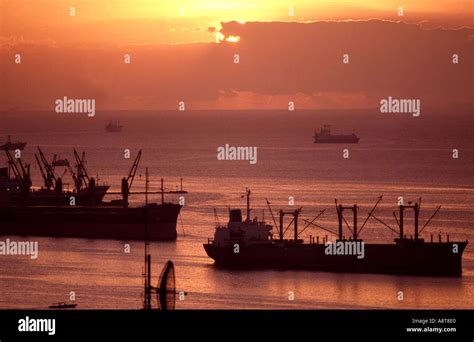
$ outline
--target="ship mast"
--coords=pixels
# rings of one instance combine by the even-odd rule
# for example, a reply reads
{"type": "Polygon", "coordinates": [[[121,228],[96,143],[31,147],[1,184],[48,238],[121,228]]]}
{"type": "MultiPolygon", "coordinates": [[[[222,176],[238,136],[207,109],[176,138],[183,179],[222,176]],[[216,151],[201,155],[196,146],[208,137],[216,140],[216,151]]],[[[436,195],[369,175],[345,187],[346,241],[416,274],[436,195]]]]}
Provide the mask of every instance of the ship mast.
{"type": "Polygon", "coordinates": [[[148,234],[148,186],[149,182],[148,173],[148,168],[146,168],[145,185],[145,233],[144,240],[145,244],[144,253],[145,260],[144,287],[144,310],[150,310],[151,308],[151,258],[148,252],[149,247],[148,234]]]}
{"type": "Polygon", "coordinates": [[[279,213],[280,222],[279,231],[279,241],[283,241],[284,234],[293,222],[294,232],[294,242],[298,242],[298,219],[301,212],[302,208],[299,208],[293,211],[286,211],[280,210],[279,213]],[[293,217],[292,221],[291,221],[287,227],[287,229],[283,230],[284,218],[285,215],[292,215],[293,217]]]}
{"type": "Polygon", "coordinates": [[[357,214],[358,216],[358,207],[355,203],[353,206],[344,206],[340,204],[337,203],[337,200],[335,200],[337,213],[338,217],[338,240],[344,240],[343,231],[343,224],[342,226],[343,221],[345,222],[348,228],[351,232],[353,235],[353,239],[356,240],[358,239],[357,214]],[[352,230],[345,219],[343,215],[343,211],[347,209],[352,211],[353,215],[353,225],[352,230]]]}
{"type": "Polygon", "coordinates": [[[165,179],[161,178],[161,203],[164,204],[164,180],[165,179]]]}
{"type": "MultiPolygon", "coordinates": [[[[420,204],[415,202],[413,206],[410,201],[407,206],[402,204],[399,207],[400,219],[399,226],[400,236],[400,240],[404,240],[404,210],[408,208],[409,210],[410,208],[414,210],[414,237],[415,241],[416,241],[420,240],[419,235],[419,220],[420,204]]],[[[439,209],[435,212],[436,213],[439,209]]]]}
{"type": "Polygon", "coordinates": [[[251,193],[250,189],[247,189],[246,192],[247,208],[247,216],[246,221],[250,221],[250,197],[251,193]]]}

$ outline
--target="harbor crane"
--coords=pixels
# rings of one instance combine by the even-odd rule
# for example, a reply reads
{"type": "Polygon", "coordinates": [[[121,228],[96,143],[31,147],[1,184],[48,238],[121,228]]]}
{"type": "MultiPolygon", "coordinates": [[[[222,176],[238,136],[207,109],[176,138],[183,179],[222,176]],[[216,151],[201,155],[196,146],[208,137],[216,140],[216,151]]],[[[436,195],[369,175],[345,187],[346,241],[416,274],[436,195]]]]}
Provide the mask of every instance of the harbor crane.
{"type": "Polygon", "coordinates": [[[38,156],[35,152],[35,155],[34,155],[38,165],[43,178],[45,187],[49,190],[52,188],[54,188],[57,180],[55,176],[54,171],[52,165],[47,160],[43,152],[39,146],[37,147],[38,151],[38,156]]]}
{"type": "Polygon", "coordinates": [[[16,179],[21,182],[22,190],[25,194],[28,194],[32,184],[31,180],[30,165],[28,164],[23,164],[21,158],[14,158],[6,147],[5,151],[8,161],[9,165],[9,169],[13,172],[16,179]]]}

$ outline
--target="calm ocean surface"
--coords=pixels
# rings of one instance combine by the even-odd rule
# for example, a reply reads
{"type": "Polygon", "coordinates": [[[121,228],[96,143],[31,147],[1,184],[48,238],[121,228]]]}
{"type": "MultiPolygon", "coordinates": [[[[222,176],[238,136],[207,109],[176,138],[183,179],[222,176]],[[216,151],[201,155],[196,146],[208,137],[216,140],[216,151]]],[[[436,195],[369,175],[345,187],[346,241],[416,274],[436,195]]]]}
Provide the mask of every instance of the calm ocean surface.
{"type": "MultiPolygon", "coordinates": [[[[418,119],[402,114],[384,114],[368,111],[296,111],[228,111],[198,112],[140,112],[98,113],[93,119],[76,114],[16,113],[0,114],[0,142],[8,135],[28,142],[23,159],[32,163],[33,185],[41,185],[39,170],[33,163],[33,151],[39,144],[50,159],[53,153],[72,159],[72,148],[86,152],[87,166],[91,173],[118,192],[120,179],[127,174],[138,149],[144,149],[139,172],[143,176],[146,165],[149,169],[152,189],[158,190],[160,178],[164,178],[167,189],[176,189],[182,176],[185,190],[189,191],[177,226],[179,237],[175,243],[151,243],[154,284],[166,260],[171,259],[175,264],[177,290],[188,291],[187,299],[176,302],[179,309],[212,309],[371,308],[474,308],[474,123],[470,113],[432,113],[425,111],[418,119]],[[396,210],[397,198],[402,195],[407,203],[422,197],[421,226],[440,204],[442,209],[422,234],[428,241],[431,234],[450,234],[450,240],[470,240],[463,258],[463,276],[457,279],[296,271],[228,271],[216,268],[201,246],[214,232],[214,207],[218,211],[220,224],[227,222],[227,206],[245,208],[245,202],[241,197],[246,187],[251,187],[253,214],[261,217],[267,197],[272,203],[273,209],[288,208],[288,197],[293,196],[297,207],[303,206],[303,218],[312,218],[323,208],[327,212],[316,222],[336,230],[335,197],[340,203],[361,205],[359,221],[363,221],[379,195],[385,196],[375,214],[395,228],[392,211],[396,210]],[[361,140],[357,145],[314,145],[312,139],[313,130],[325,123],[332,123],[334,132],[352,133],[353,128],[361,140]],[[226,144],[237,146],[257,146],[259,159],[255,166],[243,161],[217,161],[216,148],[226,144]],[[125,127],[122,133],[105,133],[104,124],[110,119],[118,119],[125,127]],[[124,159],[124,149],[131,149],[133,159],[124,159]],[[452,149],[459,149],[459,159],[452,159],[452,149]],[[343,159],[343,148],[349,148],[349,159],[343,159]],[[399,291],[405,293],[403,302],[396,299],[399,291]],[[289,290],[294,292],[295,301],[288,301],[289,290]]],[[[75,292],[79,309],[140,309],[142,301],[143,243],[127,241],[42,238],[27,238],[39,242],[39,257],[35,260],[22,256],[0,256],[0,308],[46,308],[53,302],[68,301],[70,290],[75,292]],[[131,244],[131,253],[123,253],[126,242],[131,244]]],[[[371,219],[362,232],[364,240],[391,243],[396,234],[371,219]]],[[[133,190],[144,189],[144,177],[136,176],[133,190]]],[[[325,236],[325,232],[310,228],[302,235],[325,236]]],[[[143,203],[143,197],[132,197],[133,205],[143,203]]],[[[412,234],[412,222],[410,213],[407,234],[412,234]]],[[[0,166],[7,160],[1,155],[0,166]]],[[[266,210],[266,221],[272,220],[266,210]]],[[[172,195],[166,200],[177,201],[172,195]]]]}

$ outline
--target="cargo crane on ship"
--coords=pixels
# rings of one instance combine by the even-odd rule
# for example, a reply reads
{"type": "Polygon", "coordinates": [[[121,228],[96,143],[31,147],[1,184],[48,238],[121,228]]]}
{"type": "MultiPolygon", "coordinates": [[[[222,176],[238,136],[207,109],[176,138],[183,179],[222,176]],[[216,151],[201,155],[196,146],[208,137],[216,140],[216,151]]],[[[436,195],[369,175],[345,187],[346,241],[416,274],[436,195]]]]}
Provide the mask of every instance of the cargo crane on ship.
{"type": "Polygon", "coordinates": [[[41,173],[44,183],[45,188],[48,190],[55,188],[58,181],[54,173],[54,170],[52,166],[47,160],[43,152],[39,146],[37,147],[39,156],[35,153],[34,155],[41,173]]]}
{"type": "Polygon", "coordinates": [[[102,200],[109,186],[105,185],[97,185],[95,179],[89,177],[85,165],[85,153],[83,153],[81,158],[75,149],[74,154],[76,161],[76,168],[77,172],[73,171],[67,158],[64,164],[67,166],[75,185],[75,191],[63,191],[63,182],[61,178],[56,176],[54,170],[54,163],[56,160],[56,154],[53,158],[53,160],[50,164],[39,146],[37,146],[38,154],[34,154],[44,182],[44,188],[32,192],[31,196],[34,203],[45,205],[51,204],[60,205],[68,205],[71,198],[74,197],[74,201],[79,205],[97,205],[102,203],[102,200]]]}
{"type": "Polygon", "coordinates": [[[63,191],[63,183],[61,177],[56,177],[52,163],[49,163],[41,148],[37,146],[38,152],[34,156],[43,179],[43,184],[42,188],[32,189],[31,173],[29,164],[24,164],[21,158],[14,158],[11,154],[9,150],[5,150],[8,161],[8,176],[2,179],[0,190],[6,190],[8,199],[7,203],[14,205],[70,205],[69,201],[73,196],[76,205],[98,205],[102,203],[102,199],[109,188],[107,185],[97,185],[95,179],[89,177],[85,165],[85,155],[79,157],[78,153],[75,151],[77,173],[73,171],[68,162],[70,172],[73,178],[76,187],[74,191],[63,191]],[[14,177],[11,177],[12,172],[14,177]]]}
{"type": "Polygon", "coordinates": [[[123,199],[123,206],[128,206],[128,199],[134,179],[141,159],[142,152],[140,149],[136,157],[128,174],[127,178],[122,178],[121,183],[121,191],[123,199]]]}
{"type": "Polygon", "coordinates": [[[95,186],[95,179],[89,177],[87,170],[85,166],[86,162],[85,157],[85,152],[82,152],[82,154],[80,157],[76,149],[73,149],[74,156],[76,163],[75,185],[77,193],[78,192],[90,186],[95,186]]]}
{"type": "Polygon", "coordinates": [[[8,160],[8,183],[17,185],[15,186],[9,186],[7,190],[16,195],[19,191],[22,198],[26,198],[28,194],[32,185],[30,169],[30,164],[24,164],[21,158],[14,158],[8,149],[4,149],[8,160]],[[14,177],[12,180],[11,173],[13,173],[14,177]]]}
{"type": "Polygon", "coordinates": [[[78,178],[78,177],[72,167],[71,164],[67,158],[66,159],[66,164],[67,170],[73,180],[76,191],[79,189],[80,190],[82,186],[82,180],[78,178]]]}
{"type": "Polygon", "coordinates": [[[70,166],[69,170],[74,181],[76,194],[80,196],[84,204],[95,206],[101,204],[105,195],[110,187],[107,185],[99,185],[95,178],[89,176],[88,172],[86,168],[85,152],[82,152],[82,156],[80,156],[76,149],[73,149],[74,156],[76,163],[76,170],[75,174],[70,166]]]}
{"type": "MultiPolygon", "coordinates": [[[[125,207],[129,206],[129,197],[132,195],[143,195],[146,193],[143,191],[131,191],[132,185],[134,181],[142,155],[142,150],[139,150],[135,159],[129,171],[128,176],[121,179],[121,192],[107,192],[106,195],[121,195],[123,199],[119,200],[115,200],[111,201],[112,204],[117,205],[121,205],[125,207]]],[[[182,177],[180,180],[180,190],[167,190],[164,185],[164,180],[162,177],[160,183],[161,183],[159,191],[148,191],[148,194],[157,194],[161,195],[161,204],[165,204],[165,200],[164,195],[167,194],[179,195],[189,193],[183,189],[182,177]]]]}

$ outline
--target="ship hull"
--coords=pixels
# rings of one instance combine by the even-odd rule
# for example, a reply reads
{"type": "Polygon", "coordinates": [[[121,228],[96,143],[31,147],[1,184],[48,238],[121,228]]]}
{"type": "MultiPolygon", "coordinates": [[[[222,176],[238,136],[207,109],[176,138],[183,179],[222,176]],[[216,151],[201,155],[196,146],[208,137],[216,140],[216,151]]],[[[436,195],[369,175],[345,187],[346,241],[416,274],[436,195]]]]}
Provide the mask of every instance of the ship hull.
{"type": "Polygon", "coordinates": [[[315,143],[347,143],[354,144],[359,142],[360,138],[353,136],[331,136],[329,137],[315,137],[314,142],[315,143]]]}
{"type": "Polygon", "coordinates": [[[6,193],[5,199],[1,198],[0,205],[12,206],[57,206],[55,205],[69,206],[71,202],[71,198],[74,198],[75,205],[79,206],[96,205],[102,204],[105,196],[110,186],[96,186],[94,191],[90,192],[86,189],[79,192],[63,192],[58,200],[57,193],[53,190],[44,189],[34,190],[30,190],[25,197],[20,190],[11,191],[6,193]]]}
{"type": "MultiPolygon", "coordinates": [[[[55,237],[68,237],[94,239],[140,240],[145,239],[145,208],[101,207],[13,207],[0,207],[0,235],[38,236],[55,237]]],[[[181,206],[176,204],[167,203],[148,207],[148,239],[152,241],[177,240],[176,225],[181,206]]]]}
{"type": "Polygon", "coordinates": [[[359,258],[355,255],[326,255],[324,245],[318,244],[270,243],[257,244],[245,247],[241,246],[238,253],[234,253],[234,247],[219,247],[212,244],[203,244],[208,256],[215,260],[216,265],[221,267],[247,269],[255,268],[260,269],[270,268],[275,269],[301,269],[334,272],[363,273],[398,274],[429,276],[459,277],[462,273],[462,254],[468,242],[422,243],[411,242],[398,244],[365,244],[364,258],[359,258]],[[457,244],[458,252],[453,254],[454,244],[457,244]]]}

